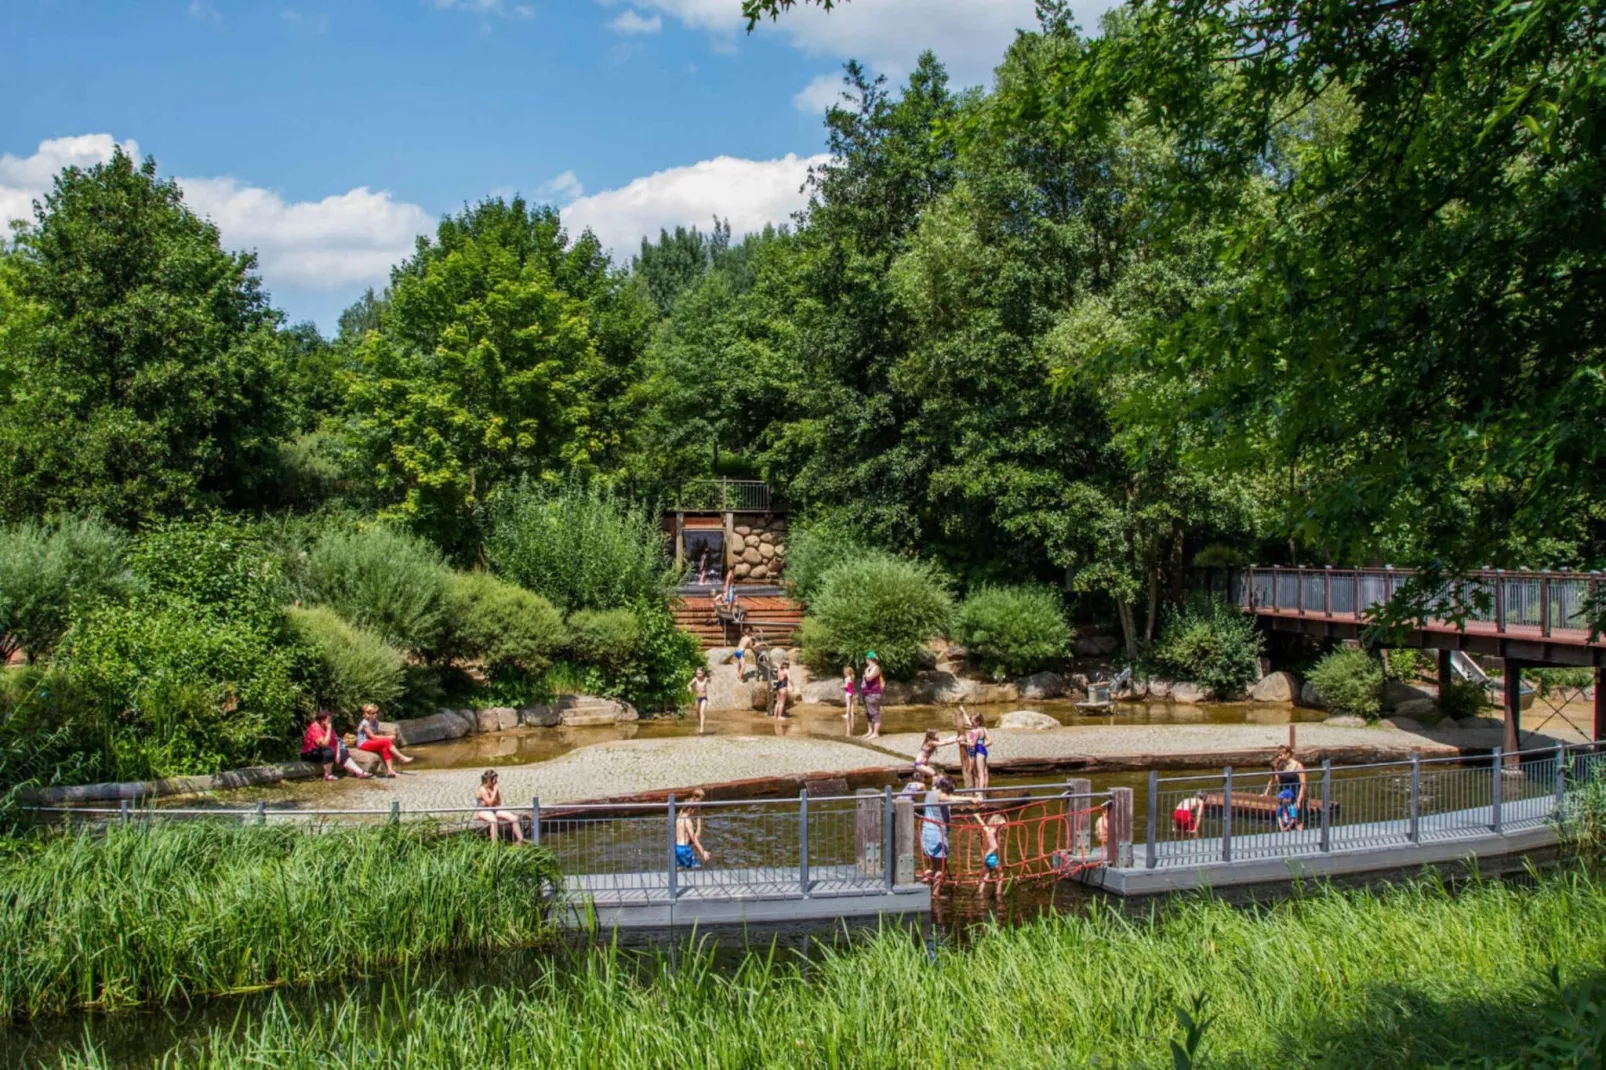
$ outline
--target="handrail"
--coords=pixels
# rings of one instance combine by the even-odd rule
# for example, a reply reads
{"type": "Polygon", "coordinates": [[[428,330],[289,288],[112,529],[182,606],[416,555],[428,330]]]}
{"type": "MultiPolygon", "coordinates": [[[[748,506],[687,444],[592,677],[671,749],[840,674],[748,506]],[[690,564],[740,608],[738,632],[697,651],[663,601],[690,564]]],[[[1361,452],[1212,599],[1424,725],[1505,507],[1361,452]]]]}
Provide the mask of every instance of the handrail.
{"type": "Polygon", "coordinates": [[[677,488],[675,498],[676,508],[742,512],[771,512],[777,499],[767,482],[760,480],[738,480],[720,477],[691,480],[677,488]]]}

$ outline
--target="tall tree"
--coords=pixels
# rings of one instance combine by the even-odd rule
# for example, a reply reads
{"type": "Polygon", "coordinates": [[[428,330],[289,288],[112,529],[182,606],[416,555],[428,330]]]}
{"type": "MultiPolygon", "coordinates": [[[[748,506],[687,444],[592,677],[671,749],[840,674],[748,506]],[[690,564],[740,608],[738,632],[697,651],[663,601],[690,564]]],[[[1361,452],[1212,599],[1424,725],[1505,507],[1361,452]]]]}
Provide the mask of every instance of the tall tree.
{"type": "Polygon", "coordinates": [[[0,375],[9,385],[0,396],[0,516],[18,518],[48,513],[96,511],[123,525],[217,504],[250,505],[273,475],[272,459],[284,428],[281,353],[274,333],[279,320],[254,274],[254,255],[224,253],[215,226],[188,210],[177,184],[159,178],[152,158],[139,165],[119,150],[104,165],[63,170],[8,255],[9,293],[0,293],[0,375]]]}

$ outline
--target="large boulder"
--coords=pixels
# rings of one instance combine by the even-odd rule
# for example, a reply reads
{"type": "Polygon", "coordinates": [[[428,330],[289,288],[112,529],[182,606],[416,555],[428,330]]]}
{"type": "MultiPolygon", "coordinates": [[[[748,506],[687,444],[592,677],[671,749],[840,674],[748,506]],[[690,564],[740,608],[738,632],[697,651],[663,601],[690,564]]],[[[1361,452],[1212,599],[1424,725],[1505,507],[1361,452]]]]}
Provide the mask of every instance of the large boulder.
{"type": "Polygon", "coordinates": [[[1428,692],[1395,679],[1387,679],[1384,686],[1384,707],[1391,709],[1398,709],[1401,704],[1424,699],[1432,700],[1433,696],[1428,692]]]}
{"type": "Polygon", "coordinates": [[[458,716],[454,711],[442,710],[436,714],[419,718],[405,719],[394,722],[395,737],[404,747],[414,745],[459,739],[468,734],[469,730],[466,720],[458,716]]]}
{"type": "Polygon", "coordinates": [[[800,690],[801,700],[804,704],[845,706],[845,699],[840,680],[833,677],[806,683],[800,690]]]}
{"type": "Polygon", "coordinates": [[[1021,698],[1029,700],[1045,700],[1058,698],[1064,695],[1066,688],[1066,679],[1057,673],[1044,671],[1032,674],[1022,678],[1015,683],[1021,698]]]}
{"type": "Polygon", "coordinates": [[[372,752],[360,750],[355,747],[349,747],[348,752],[359,768],[372,775],[383,770],[382,760],[378,754],[372,752]]]}
{"type": "Polygon", "coordinates": [[[734,648],[726,647],[714,647],[705,652],[706,667],[709,673],[712,673],[721,666],[734,663],[734,648]]]}
{"type": "Polygon", "coordinates": [[[746,709],[750,707],[752,682],[759,679],[759,674],[749,665],[746,680],[738,678],[737,667],[733,663],[714,666],[708,677],[709,710],[746,709]]]}
{"type": "Polygon", "coordinates": [[[1304,681],[1301,687],[1298,702],[1300,706],[1316,709],[1326,709],[1326,704],[1313,684],[1309,681],[1304,681]]]}
{"type": "Polygon", "coordinates": [[[1300,682],[1293,674],[1283,671],[1278,671],[1266,675],[1256,683],[1249,693],[1249,701],[1275,703],[1295,703],[1299,694],[1300,682]]]}
{"type": "Polygon", "coordinates": [[[1038,711],[1018,710],[1006,713],[1000,719],[997,727],[1001,729],[1046,730],[1060,727],[1060,723],[1053,717],[1038,711]]]}
{"type": "Polygon", "coordinates": [[[1419,733],[1425,731],[1425,726],[1417,720],[1411,717],[1394,715],[1381,720],[1380,727],[1409,732],[1419,733]]]}
{"type": "Polygon", "coordinates": [[[531,727],[550,728],[559,727],[562,723],[562,712],[551,706],[538,704],[524,707],[519,710],[519,717],[521,724],[531,727]]]}
{"type": "Polygon", "coordinates": [[[1423,698],[1409,700],[1401,703],[1394,708],[1395,716],[1392,720],[1431,718],[1437,713],[1437,706],[1432,699],[1423,698]]]}
{"type": "Polygon", "coordinates": [[[1195,683],[1184,682],[1173,684],[1169,695],[1171,702],[1187,705],[1196,705],[1208,701],[1211,697],[1208,689],[1195,683]]]}
{"type": "Polygon", "coordinates": [[[477,732],[490,733],[504,731],[519,726],[519,711],[509,707],[496,707],[476,710],[477,732]]]}
{"type": "Polygon", "coordinates": [[[1113,637],[1100,635],[1080,638],[1074,641],[1074,651],[1077,656],[1086,657],[1104,657],[1114,652],[1120,645],[1119,640],[1113,637]]]}
{"type": "Polygon", "coordinates": [[[560,696],[554,704],[561,714],[562,724],[566,727],[582,727],[632,722],[638,720],[638,713],[627,703],[594,696],[560,696]]]}
{"type": "Polygon", "coordinates": [[[1326,718],[1322,723],[1332,727],[1363,728],[1367,726],[1366,718],[1355,715],[1334,715],[1326,718]]]}
{"type": "Polygon", "coordinates": [[[1171,681],[1151,678],[1147,682],[1147,693],[1149,698],[1157,700],[1169,700],[1175,685],[1171,681]]]}

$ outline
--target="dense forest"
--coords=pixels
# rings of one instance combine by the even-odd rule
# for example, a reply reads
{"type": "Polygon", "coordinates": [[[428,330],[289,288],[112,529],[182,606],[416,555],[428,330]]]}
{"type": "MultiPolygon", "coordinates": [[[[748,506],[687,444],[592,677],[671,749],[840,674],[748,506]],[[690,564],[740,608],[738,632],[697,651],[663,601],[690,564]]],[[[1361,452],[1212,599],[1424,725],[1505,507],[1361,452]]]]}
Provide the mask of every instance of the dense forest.
{"type": "MultiPolygon", "coordinates": [[[[661,234],[623,264],[538,203],[491,197],[448,217],[326,336],[277,312],[248,253],[229,252],[151,159],[66,170],[0,255],[0,519],[36,541],[132,537],[133,579],[183,557],[182,522],[241,533],[283,572],[280,601],[308,588],[295,563],[377,517],[441,576],[497,571],[496,540],[547,506],[615,513],[624,533],[684,481],[713,473],[766,478],[806,519],[893,554],[918,555],[965,589],[1000,583],[1053,583],[1086,614],[1118,621],[1133,653],[1150,640],[1191,564],[1392,562],[1447,573],[1477,565],[1599,567],[1606,558],[1600,486],[1606,392],[1599,330],[1606,294],[1600,7],[1575,0],[1326,4],[1310,0],[1148,0],[1113,11],[1092,36],[1075,26],[1065,2],[1042,0],[1039,28],[1017,35],[987,89],[956,92],[933,54],[896,86],[850,63],[824,130],[830,162],[809,175],[807,207],[788,224],[737,238],[724,223],[661,234]]],[[[571,601],[536,588],[558,611],[607,613],[656,599],[650,576],[632,594],[571,601]]],[[[414,661],[452,662],[442,625],[385,638],[414,661]]],[[[98,635],[67,608],[44,646],[98,635]]],[[[256,619],[209,593],[213,616],[256,619]]],[[[747,4],[755,18],[791,4],[747,4]]]]}

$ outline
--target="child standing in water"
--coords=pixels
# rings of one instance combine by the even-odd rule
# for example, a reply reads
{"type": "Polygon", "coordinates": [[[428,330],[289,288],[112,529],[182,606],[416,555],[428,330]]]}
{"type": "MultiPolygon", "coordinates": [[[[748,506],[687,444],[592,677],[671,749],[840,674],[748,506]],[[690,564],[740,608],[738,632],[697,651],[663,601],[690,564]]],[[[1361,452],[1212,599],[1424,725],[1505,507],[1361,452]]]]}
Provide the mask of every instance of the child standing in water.
{"type": "Polygon", "coordinates": [[[856,682],[852,666],[845,665],[842,672],[844,697],[846,710],[844,716],[847,721],[846,735],[851,736],[853,732],[856,693],[856,682]]]}
{"type": "Polygon", "coordinates": [[[941,739],[936,729],[927,729],[922,744],[914,760],[914,775],[930,780],[937,778],[939,774],[932,762],[935,751],[940,748],[958,743],[961,738],[958,734],[947,739],[941,739]]]}
{"type": "Polygon", "coordinates": [[[975,786],[985,791],[989,787],[990,777],[988,765],[989,749],[991,741],[983,714],[977,713],[969,716],[969,725],[965,733],[966,745],[971,755],[975,771],[975,786]]]}
{"type": "Polygon", "coordinates": [[[703,734],[705,721],[705,716],[708,700],[708,680],[704,667],[699,667],[696,671],[694,677],[688,686],[688,690],[693,694],[698,724],[698,734],[703,734]]]}
{"type": "Polygon", "coordinates": [[[1001,846],[1000,837],[1006,821],[1003,815],[994,813],[982,821],[982,831],[985,851],[984,858],[984,874],[980,887],[981,894],[985,897],[990,882],[1000,893],[1002,888],[1002,877],[1000,852],[1001,846]]]}
{"type": "Polygon", "coordinates": [[[687,801],[677,814],[675,826],[676,845],[675,849],[676,863],[678,868],[698,868],[710,859],[710,854],[700,842],[701,826],[700,805],[706,795],[701,787],[692,792],[687,801]]]}
{"type": "Polygon", "coordinates": [[[787,662],[783,658],[780,662],[775,675],[773,686],[774,705],[773,716],[777,719],[786,719],[790,717],[786,712],[790,683],[790,676],[787,662]]]}

